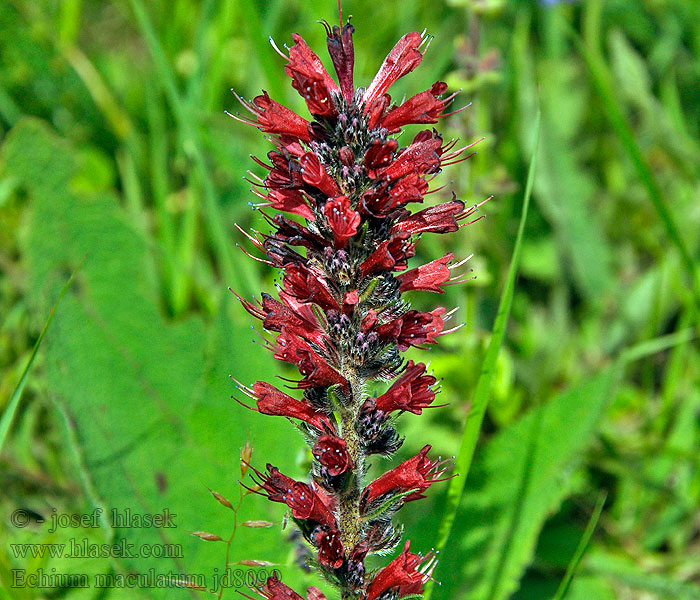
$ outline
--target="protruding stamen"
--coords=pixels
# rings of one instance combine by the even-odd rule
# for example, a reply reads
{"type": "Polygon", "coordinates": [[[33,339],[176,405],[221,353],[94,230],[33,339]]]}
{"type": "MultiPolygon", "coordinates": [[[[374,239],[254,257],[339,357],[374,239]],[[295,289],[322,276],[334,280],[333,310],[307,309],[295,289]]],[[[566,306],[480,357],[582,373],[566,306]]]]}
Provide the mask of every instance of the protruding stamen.
{"type": "Polygon", "coordinates": [[[269,36],[269,39],[268,37],[269,42],[277,53],[283,58],[288,61],[290,60],[290,57],[284,54],[278,47],[272,37],[273,36],[269,36]]]}

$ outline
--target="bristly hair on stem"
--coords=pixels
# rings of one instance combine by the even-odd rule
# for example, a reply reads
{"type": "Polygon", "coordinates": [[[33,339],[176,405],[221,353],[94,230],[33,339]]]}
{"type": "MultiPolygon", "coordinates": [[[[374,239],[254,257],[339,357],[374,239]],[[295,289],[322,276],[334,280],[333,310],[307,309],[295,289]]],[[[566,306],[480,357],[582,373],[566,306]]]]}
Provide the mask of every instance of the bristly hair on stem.
{"type": "MultiPolygon", "coordinates": [[[[452,103],[456,93],[447,94],[447,84],[439,81],[396,106],[387,92],[395,81],[417,68],[432,38],[424,33],[408,32],[394,46],[367,87],[354,87],[354,26],[343,22],[339,3],[340,27],[321,22],[326,31],[328,51],[337,77],[336,83],[300,35],[295,34],[287,55],[274,46],[286,62],[284,69],[309,109],[310,118],[302,117],[270,98],[266,92],[249,101],[236,96],[252,118],[233,118],[267,133],[274,146],[265,160],[253,159],[269,173],[254,183],[258,209],[273,229],[268,233],[244,233],[253,247],[245,253],[282,271],[277,299],[266,293],[253,303],[238,296],[243,306],[275,339],[263,343],[277,359],[296,366],[301,377],[287,386],[299,391],[286,393],[263,381],[237,387],[249,400],[241,405],[263,414],[291,419],[310,445],[313,463],[309,481],[297,481],[283,474],[271,463],[260,469],[250,466],[252,481],[244,487],[288,507],[292,518],[314,553],[310,564],[339,589],[341,597],[362,600],[392,600],[420,595],[437,562],[433,554],[411,553],[409,540],[391,562],[374,572],[365,567],[367,555],[391,553],[401,542],[401,529],[392,522],[393,515],[406,503],[420,499],[432,484],[444,480],[449,461],[429,458],[430,445],[376,479],[367,483],[367,458],[372,455],[392,456],[404,442],[394,426],[396,415],[434,407],[437,380],[422,363],[405,362],[401,354],[411,347],[423,348],[436,343],[438,338],[461,327],[444,328],[453,313],[440,306],[429,312],[412,310],[403,293],[414,290],[444,293],[444,286],[465,282],[465,274],[452,274],[469,259],[455,260],[453,253],[409,269],[422,233],[447,234],[478,220],[471,217],[481,204],[469,207],[453,195],[450,200],[411,213],[408,206],[422,201],[440,167],[465,160],[472,143],[456,149],[456,140],[445,144],[436,129],[423,129],[405,147],[399,144],[398,135],[407,124],[434,125],[452,103]],[[369,394],[369,383],[394,381],[382,395],[369,394]]],[[[274,576],[254,591],[267,600],[292,600],[302,598],[274,576]]],[[[307,600],[326,600],[317,587],[307,590],[307,600]]]]}

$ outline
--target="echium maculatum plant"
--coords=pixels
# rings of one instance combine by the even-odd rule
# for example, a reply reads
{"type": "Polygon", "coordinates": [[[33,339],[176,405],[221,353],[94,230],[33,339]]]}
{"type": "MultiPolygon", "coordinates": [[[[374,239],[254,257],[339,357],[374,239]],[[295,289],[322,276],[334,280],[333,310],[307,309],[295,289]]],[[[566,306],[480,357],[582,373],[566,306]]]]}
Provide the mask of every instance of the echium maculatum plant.
{"type": "MultiPolygon", "coordinates": [[[[313,564],[341,590],[342,599],[387,600],[420,595],[435,566],[434,554],[411,553],[408,540],[398,556],[374,573],[364,567],[367,555],[388,553],[400,543],[401,530],[392,523],[392,516],[406,502],[421,499],[430,485],[445,478],[446,462],[429,457],[430,445],[373,481],[366,481],[367,459],[372,455],[391,456],[404,441],[394,428],[394,416],[406,411],[419,415],[434,402],[437,382],[423,363],[405,362],[401,354],[410,348],[435,344],[451,314],[440,306],[429,313],[410,309],[402,293],[414,290],[442,293],[444,286],[463,280],[452,273],[453,253],[424,265],[407,269],[421,233],[454,233],[476,209],[455,199],[411,213],[406,206],[423,201],[432,178],[445,165],[458,161],[466,148],[454,149],[454,142],[445,145],[435,129],[421,131],[403,148],[395,136],[408,124],[435,124],[455,95],[442,96],[448,87],[441,81],[397,106],[392,104],[387,88],[419,65],[431,38],[416,32],[408,33],[393,47],[368,87],[353,88],[353,25],[331,27],[325,23],[328,50],[339,81],[332,80],[319,58],[298,35],[284,57],[293,86],[305,100],[313,120],[304,119],[263,93],[250,102],[239,99],[254,117],[250,120],[234,117],[268,134],[276,148],[267,154],[270,164],[255,160],[270,172],[256,184],[260,210],[274,230],[246,236],[283,275],[278,300],[263,292],[260,302],[241,301],[249,313],[261,320],[265,330],[276,333],[276,340],[268,343],[276,359],[295,365],[301,376],[295,387],[303,392],[300,400],[263,381],[238,388],[255,403],[249,407],[263,414],[294,419],[311,448],[313,464],[310,482],[295,481],[268,463],[264,473],[250,466],[254,481],[248,488],[288,506],[293,520],[314,552],[313,564]],[[370,382],[396,381],[378,397],[367,393],[370,382]],[[293,214],[295,218],[267,213],[266,208],[293,214]]],[[[271,578],[257,591],[268,600],[289,600],[302,598],[276,578],[271,578]]],[[[308,600],[324,598],[318,588],[310,588],[308,600]]]]}

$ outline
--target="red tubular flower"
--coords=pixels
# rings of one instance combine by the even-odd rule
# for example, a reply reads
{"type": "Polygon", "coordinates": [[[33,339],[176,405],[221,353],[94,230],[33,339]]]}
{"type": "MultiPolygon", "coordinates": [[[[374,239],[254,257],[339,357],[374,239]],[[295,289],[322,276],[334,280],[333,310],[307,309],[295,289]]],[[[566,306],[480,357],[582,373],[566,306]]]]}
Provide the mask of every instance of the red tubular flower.
{"type": "Polygon", "coordinates": [[[364,156],[364,165],[368,170],[368,175],[375,180],[377,177],[375,170],[389,165],[393,159],[394,154],[398,147],[398,143],[393,137],[383,141],[380,139],[374,140],[367,151],[364,156]]]}
{"type": "Polygon", "coordinates": [[[441,286],[449,281],[451,273],[447,265],[454,257],[453,253],[449,253],[444,256],[431,262],[405,272],[396,276],[400,283],[400,292],[415,290],[431,291],[437,293],[445,293],[441,286]]]}
{"type": "Polygon", "coordinates": [[[318,548],[318,554],[319,562],[323,565],[336,570],[342,566],[344,558],[343,547],[338,529],[332,529],[328,531],[321,531],[314,539],[314,543],[318,548]]]}
{"type": "Polygon", "coordinates": [[[258,381],[253,384],[252,389],[239,385],[240,389],[251,398],[256,400],[257,410],[261,414],[299,419],[311,425],[321,431],[335,429],[326,414],[316,410],[306,403],[295,399],[279,390],[266,382],[258,381]]]}
{"type": "Polygon", "coordinates": [[[376,499],[386,495],[414,491],[403,498],[402,502],[406,502],[423,498],[423,493],[433,482],[442,481],[440,477],[446,471],[444,466],[447,461],[431,460],[426,456],[432,446],[426,445],[416,456],[403,462],[393,469],[385,473],[368,485],[362,493],[361,504],[363,509],[367,507],[376,499]]]}
{"type": "Polygon", "coordinates": [[[440,164],[440,153],[438,152],[442,144],[442,139],[437,133],[433,134],[429,132],[421,132],[415,136],[411,145],[398,155],[395,161],[381,172],[382,176],[388,180],[396,180],[412,172],[421,175],[435,172],[440,164]]]}
{"type": "Polygon", "coordinates": [[[311,113],[315,115],[330,117],[337,114],[337,110],[331,96],[331,92],[338,91],[338,87],[326,71],[320,59],[308,46],[301,36],[293,34],[293,39],[295,43],[290,50],[289,63],[285,66],[285,71],[293,80],[292,85],[304,98],[311,113]]]}
{"type": "Polygon", "coordinates": [[[360,267],[360,272],[364,277],[383,270],[403,270],[407,268],[407,259],[415,255],[415,244],[412,243],[410,234],[399,233],[394,235],[388,240],[382,242],[376,250],[364,261],[360,267]]]}
{"type": "Polygon", "coordinates": [[[357,232],[358,225],[360,224],[360,215],[355,211],[351,209],[349,199],[345,196],[338,196],[327,201],[324,206],[324,213],[326,217],[334,238],[336,248],[344,248],[347,244],[348,239],[353,237],[357,232]]]}
{"type": "Polygon", "coordinates": [[[412,214],[407,214],[403,219],[399,220],[395,227],[399,230],[413,234],[428,232],[439,233],[448,233],[457,231],[459,227],[456,217],[462,213],[464,209],[464,203],[454,199],[452,201],[436,205],[422,210],[412,214]]]}
{"type": "Polygon", "coordinates": [[[347,445],[344,439],[331,435],[324,435],[319,437],[312,450],[313,455],[320,464],[327,469],[328,473],[332,476],[337,476],[347,471],[352,466],[352,462],[347,450],[347,445]]]}
{"type": "Polygon", "coordinates": [[[263,132],[268,133],[291,136],[307,142],[311,141],[312,137],[308,129],[309,122],[286,107],[269,98],[267,92],[263,92],[263,94],[254,98],[252,102],[247,102],[239,97],[239,101],[251,112],[256,116],[257,120],[256,126],[263,132]]]}
{"type": "MultiPolygon", "coordinates": [[[[275,576],[270,576],[262,586],[254,585],[251,586],[261,597],[267,600],[303,600],[303,598],[283,583],[275,576]]],[[[317,588],[312,586],[307,589],[307,600],[326,600],[325,595],[317,588]]],[[[250,600],[254,600],[248,596],[239,592],[242,595],[250,600]]]]}
{"type": "Polygon", "coordinates": [[[381,97],[394,82],[416,68],[420,63],[423,56],[419,49],[426,39],[416,32],[412,32],[403,36],[397,43],[387,56],[373,80],[367,88],[363,100],[367,108],[375,99],[381,97]]]}
{"type": "Polygon", "coordinates": [[[275,209],[298,215],[312,221],[316,218],[312,210],[301,191],[294,189],[271,189],[267,196],[261,194],[259,195],[265,202],[258,205],[260,207],[268,206],[275,209]]]}
{"type": "MultiPolygon", "coordinates": [[[[259,587],[254,588],[260,596],[268,600],[303,600],[303,598],[279,580],[276,576],[273,576],[268,578],[265,584],[259,587]]],[[[241,594],[248,598],[251,597],[241,594]]],[[[307,597],[307,600],[311,600],[312,599],[307,597]]]]}
{"type": "Polygon", "coordinates": [[[283,283],[285,290],[291,295],[301,302],[307,303],[312,302],[319,305],[325,310],[337,310],[339,307],[325,284],[321,275],[314,267],[300,263],[298,264],[291,264],[285,268],[285,273],[283,283]]]}
{"type": "Polygon", "coordinates": [[[325,596],[320,589],[314,586],[310,586],[307,590],[307,600],[326,600],[325,596]]]}
{"type": "Polygon", "coordinates": [[[377,328],[377,332],[381,339],[394,341],[401,352],[405,352],[410,346],[421,347],[422,344],[437,344],[435,338],[441,334],[444,326],[441,316],[445,311],[444,307],[439,307],[430,312],[409,311],[401,317],[377,328]]]}
{"type": "Polygon", "coordinates": [[[423,202],[423,196],[428,192],[428,182],[416,171],[412,171],[404,176],[390,188],[390,192],[394,205],[404,205],[410,202],[423,202]]]}
{"type": "Polygon", "coordinates": [[[411,412],[418,415],[422,414],[422,409],[430,406],[435,398],[435,392],[431,387],[437,382],[436,378],[430,375],[425,375],[426,368],[423,363],[414,364],[413,360],[409,361],[406,368],[402,374],[387,391],[376,399],[376,408],[387,414],[398,410],[411,412]]]}
{"type": "Polygon", "coordinates": [[[309,314],[305,311],[300,312],[298,306],[293,307],[288,304],[289,296],[281,296],[287,303],[283,303],[274,299],[268,293],[261,294],[262,300],[257,306],[250,302],[245,300],[236,294],[243,307],[253,316],[262,320],[264,328],[269,331],[281,332],[283,325],[292,333],[307,340],[321,347],[326,340],[326,335],[320,327],[317,319],[313,312],[309,314]]]}
{"type": "Polygon", "coordinates": [[[454,96],[443,99],[438,98],[447,90],[447,84],[438,81],[428,90],[415,95],[407,100],[402,104],[390,110],[379,122],[379,126],[386,128],[391,133],[399,131],[401,127],[410,124],[425,124],[436,123],[440,114],[454,96]]]}
{"type": "Polygon", "coordinates": [[[316,155],[310,152],[306,152],[300,159],[302,177],[304,182],[320,190],[328,197],[332,197],[339,194],[339,190],[337,184],[328,174],[316,155]]]}
{"type": "Polygon", "coordinates": [[[276,344],[273,348],[275,358],[295,365],[304,377],[298,384],[298,388],[304,388],[334,385],[338,384],[347,385],[346,379],[326,362],[318,353],[313,350],[309,344],[300,337],[291,333],[287,328],[283,327],[281,333],[277,336],[276,344]]]}
{"type": "Polygon", "coordinates": [[[353,81],[354,57],[354,47],[352,38],[355,28],[349,23],[343,26],[342,30],[337,26],[330,28],[327,23],[323,22],[326,29],[327,37],[327,45],[338,79],[343,98],[349,104],[352,102],[354,90],[353,81]]]}
{"type": "Polygon", "coordinates": [[[251,466],[251,476],[256,484],[260,486],[264,493],[270,500],[286,504],[291,510],[293,516],[298,519],[312,521],[330,529],[336,529],[336,520],[332,513],[320,498],[308,484],[296,481],[284,475],[275,467],[268,463],[266,467],[268,473],[264,474],[251,466]]]}
{"type": "Polygon", "coordinates": [[[387,591],[398,588],[397,598],[416,593],[421,593],[424,585],[430,579],[435,563],[432,553],[424,557],[419,554],[409,552],[410,543],[408,539],[402,552],[384,568],[380,569],[368,587],[366,600],[375,600],[387,591]]]}

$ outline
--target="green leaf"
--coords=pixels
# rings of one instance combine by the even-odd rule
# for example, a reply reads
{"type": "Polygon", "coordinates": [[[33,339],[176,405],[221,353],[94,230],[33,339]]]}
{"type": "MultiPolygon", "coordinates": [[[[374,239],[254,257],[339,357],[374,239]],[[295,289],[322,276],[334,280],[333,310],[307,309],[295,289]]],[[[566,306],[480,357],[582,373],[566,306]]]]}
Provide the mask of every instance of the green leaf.
{"type": "MultiPolygon", "coordinates": [[[[224,545],[205,544],[189,535],[189,531],[207,530],[228,538],[232,528],[232,516],[210,496],[207,488],[217,489],[229,498],[238,498],[239,448],[249,436],[255,464],[270,460],[292,476],[294,452],[279,453],[281,439],[288,451],[297,439],[289,423],[245,410],[230,400],[229,372],[246,382],[271,373],[262,351],[246,351],[251,343],[248,325],[232,322],[224,306],[210,324],[193,317],[167,323],[158,306],[159,295],[148,273],[146,243],[129,224],[114,194],[70,187],[80,167],[76,151],[37,120],[21,122],[8,136],[0,154],[2,165],[28,193],[30,217],[24,242],[29,294],[40,311],[85,254],[87,258],[61,308],[45,347],[48,388],[63,414],[86,492],[94,505],[104,510],[103,526],[116,541],[124,540],[134,546],[173,544],[182,551],[182,558],[129,557],[118,560],[118,568],[126,572],[180,575],[200,572],[211,586],[215,568],[224,568],[224,545]],[[175,527],[115,529],[108,524],[112,509],[133,514],[171,512],[175,527]]],[[[278,531],[240,528],[229,561],[257,558],[285,564],[293,546],[280,543],[278,531]]],[[[252,495],[244,500],[238,519],[280,521],[283,508],[252,495]]],[[[142,597],[173,597],[167,590],[143,589],[142,597]]],[[[299,578],[298,569],[282,570],[290,583],[299,578]]]]}
{"type": "Polygon", "coordinates": [[[436,575],[447,590],[466,589],[470,600],[497,600],[509,597],[515,590],[525,568],[530,561],[541,529],[546,518],[555,511],[571,489],[571,471],[596,430],[598,422],[618,373],[618,367],[612,367],[532,411],[518,422],[500,432],[486,444],[474,464],[452,533],[441,555],[440,571],[436,575]]]}
{"type": "MultiPolygon", "coordinates": [[[[436,548],[441,549],[450,535],[457,510],[465,485],[484,416],[490,396],[498,356],[505,334],[505,330],[511,307],[522,245],[523,234],[533,186],[540,120],[538,115],[535,127],[534,147],[530,164],[526,189],[518,232],[506,282],[502,293],[490,343],[486,354],[467,419],[454,471],[458,476],[451,479],[447,494],[447,504],[439,531],[436,548]]],[[[431,582],[426,589],[425,598],[429,599],[433,587],[431,582]]]]}

